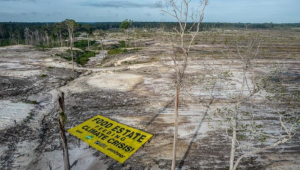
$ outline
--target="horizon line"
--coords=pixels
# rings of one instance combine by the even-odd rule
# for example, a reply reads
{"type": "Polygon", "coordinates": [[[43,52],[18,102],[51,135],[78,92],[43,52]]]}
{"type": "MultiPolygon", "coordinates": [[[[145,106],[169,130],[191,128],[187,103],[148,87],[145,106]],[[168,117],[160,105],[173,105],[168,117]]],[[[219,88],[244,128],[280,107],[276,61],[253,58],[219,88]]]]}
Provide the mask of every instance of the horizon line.
{"type": "MultiPolygon", "coordinates": [[[[280,22],[282,23],[276,22],[200,22],[203,23],[222,23],[235,24],[239,23],[244,24],[300,24],[300,22],[280,22]]],[[[58,23],[60,22],[51,21],[34,21],[36,22],[31,21],[27,22],[13,21],[0,21],[0,23],[58,23]]],[[[122,21],[102,21],[104,22],[96,21],[92,21],[88,22],[82,21],[76,21],[74,22],[81,23],[113,23],[124,22],[122,21]]],[[[138,23],[144,22],[149,23],[179,23],[176,21],[132,21],[138,23]]],[[[191,22],[186,22],[189,23],[193,23],[191,22]]],[[[59,21],[61,22],[63,21],[59,21]]]]}

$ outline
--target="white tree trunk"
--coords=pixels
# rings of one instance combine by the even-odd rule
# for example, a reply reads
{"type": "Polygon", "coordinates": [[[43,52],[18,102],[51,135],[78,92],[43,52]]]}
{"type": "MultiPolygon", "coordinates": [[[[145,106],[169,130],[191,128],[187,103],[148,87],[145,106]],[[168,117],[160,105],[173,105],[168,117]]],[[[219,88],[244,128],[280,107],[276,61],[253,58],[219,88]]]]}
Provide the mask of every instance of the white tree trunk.
{"type": "Polygon", "coordinates": [[[235,156],[236,142],[236,118],[237,114],[236,113],[238,112],[235,112],[235,114],[232,121],[232,130],[233,130],[231,146],[230,161],[230,170],[233,170],[234,160],[235,156]]]}
{"type": "Polygon", "coordinates": [[[178,131],[178,113],[179,99],[180,87],[178,83],[176,85],[176,92],[175,103],[174,110],[175,108],[174,119],[174,134],[173,145],[172,162],[172,168],[170,169],[175,170],[176,164],[176,153],[177,147],[178,131]]]}
{"type": "Polygon", "coordinates": [[[71,50],[72,64],[72,68],[74,72],[74,63],[73,50],[72,51],[73,45],[73,38],[71,35],[71,40],[70,44],[71,50]]]}

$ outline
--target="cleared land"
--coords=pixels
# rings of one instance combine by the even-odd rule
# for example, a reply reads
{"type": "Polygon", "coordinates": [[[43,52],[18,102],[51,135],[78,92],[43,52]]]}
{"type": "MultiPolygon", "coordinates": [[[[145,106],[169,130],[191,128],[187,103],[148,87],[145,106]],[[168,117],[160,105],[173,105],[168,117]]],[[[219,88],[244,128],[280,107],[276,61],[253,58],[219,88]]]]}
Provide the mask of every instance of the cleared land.
{"type": "MultiPolygon", "coordinates": [[[[77,66],[74,73],[71,69],[73,65],[68,61],[56,55],[66,52],[67,48],[54,48],[41,51],[29,46],[12,46],[0,48],[0,161],[1,169],[63,169],[61,142],[59,137],[57,107],[57,90],[65,91],[66,113],[68,117],[66,129],[73,127],[96,115],[101,115],[133,127],[155,134],[155,137],[122,165],[68,134],[70,161],[73,170],[92,169],[143,169],[170,169],[173,137],[173,121],[174,93],[173,72],[169,55],[171,50],[170,44],[164,42],[164,37],[162,33],[139,33],[130,43],[131,48],[123,54],[109,55],[101,52],[87,63],[85,67],[77,66]]],[[[224,84],[218,83],[212,88],[207,82],[212,79],[214,73],[206,71],[208,66],[213,70],[222,72],[230,69],[238,88],[242,75],[242,67],[241,62],[236,56],[237,51],[232,42],[239,35],[248,36],[252,33],[259,32],[263,38],[263,42],[261,46],[262,55],[253,61],[261,74],[268,72],[271,66],[278,63],[284,65],[290,87],[299,89],[300,71],[300,33],[292,30],[285,31],[277,30],[217,30],[206,32],[200,32],[193,45],[186,77],[186,84],[181,93],[178,153],[178,164],[181,169],[225,169],[229,166],[230,140],[225,134],[225,127],[219,122],[223,118],[214,118],[213,114],[217,108],[232,105],[224,90],[224,84]]],[[[300,135],[298,134],[290,141],[274,149],[244,159],[240,165],[242,169],[300,169],[300,135]]],[[[258,95],[254,100],[255,106],[255,116],[257,121],[266,125],[264,130],[273,135],[278,135],[279,120],[258,95]]],[[[109,33],[107,47],[125,38],[123,34],[109,33]]],[[[243,109],[247,110],[250,106],[244,105],[243,109]]],[[[232,94],[238,91],[232,90],[232,94]]]]}

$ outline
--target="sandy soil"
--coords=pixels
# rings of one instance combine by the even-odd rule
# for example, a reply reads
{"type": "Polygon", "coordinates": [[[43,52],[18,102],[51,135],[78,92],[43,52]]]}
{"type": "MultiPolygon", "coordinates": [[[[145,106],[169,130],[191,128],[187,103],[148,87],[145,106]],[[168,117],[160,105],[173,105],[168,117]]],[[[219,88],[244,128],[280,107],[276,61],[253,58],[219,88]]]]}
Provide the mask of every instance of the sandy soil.
{"type": "MultiPolygon", "coordinates": [[[[53,55],[62,50],[67,50],[62,48],[45,51],[37,51],[31,47],[25,46],[15,46],[0,48],[0,81],[6,90],[0,90],[0,154],[0,165],[2,169],[26,169],[30,170],[39,169],[63,169],[62,153],[57,124],[57,99],[58,89],[65,92],[65,104],[68,120],[66,126],[67,130],[96,115],[101,115],[133,127],[155,134],[155,137],[122,165],[80,141],[75,137],[67,134],[72,169],[104,169],[116,170],[143,169],[155,170],[162,169],[170,169],[171,161],[174,102],[174,89],[172,76],[173,70],[168,66],[171,60],[164,56],[158,61],[153,59],[165,51],[159,50],[161,44],[150,39],[152,45],[134,54],[125,54],[112,61],[118,64],[114,67],[97,67],[98,62],[102,59],[103,53],[91,60],[86,68],[76,66],[76,74],[75,79],[70,77],[74,76],[69,62],[53,55]],[[143,61],[143,63],[124,65],[123,62],[132,60],[143,61]],[[37,104],[28,104],[34,100],[37,104]],[[31,118],[27,118],[30,112],[32,112],[31,118]],[[40,77],[43,73],[47,77],[40,77]],[[17,121],[15,126],[13,119],[17,121]]],[[[222,118],[210,120],[216,108],[233,105],[225,100],[228,93],[237,93],[242,75],[240,61],[231,59],[198,59],[189,63],[187,74],[189,81],[201,81],[201,74],[208,65],[217,70],[226,70],[230,68],[233,73],[235,84],[227,84],[217,83],[213,92],[208,92],[203,86],[195,85],[183,88],[181,95],[179,126],[179,148],[177,154],[178,164],[181,170],[188,169],[196,170],[201,169],[224,169],[228,166],[230,141],[224,134],[225,128],[220,122],[222,118]],[[235,90],[229,89],[225,94],[224,87],[235,86],[235,90]]],[[[294,139],[280,147],[245,159],[241,164],[241,169],[299,169],[300,163],[300,137],[298,134],[294,139]]],[[[261,59],[256,61],[262,73],[268,69],[265,65],[272,63],[285,62],[290,74],[296,80],[300,72],[298,67],[299,59],[284,61],[276,59],[261,59]]],[[[257,102],[255,109],[258,119],[266,119],[267,128],[269,132],[274,131],[278,122],[267,108],[265,104],[257,102]]],[[[210,50],[220,49],[222,45],[214,45],[208,44],[197,46],[210,50]]],[[[203,83],[209,86],[209,80],[219,75],[215,73],[207,74],[203,83]]],[[[247,105],[242,109],[249,109],[247,105]]]]}
{"type": "Polygon", "coordinates": [[[24,103],[19,103],[21,102],[14,103],[8,100],[0,100],[0,130],[3,130],[22,121],[28,116],[29,116],[30,111],[35,107],[33,105],[24,103]]]}

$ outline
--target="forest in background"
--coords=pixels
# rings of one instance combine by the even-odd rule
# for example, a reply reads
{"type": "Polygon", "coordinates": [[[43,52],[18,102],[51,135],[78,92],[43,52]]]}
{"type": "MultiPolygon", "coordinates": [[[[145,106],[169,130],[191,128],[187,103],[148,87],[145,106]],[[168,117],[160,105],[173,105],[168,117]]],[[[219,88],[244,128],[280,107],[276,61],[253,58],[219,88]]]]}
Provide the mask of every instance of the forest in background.
{"type": "MultiPolygon", "coordinates": [[[[65,26],[62,22],[55,23],[53,22],[48,23],[44,22],[36,23],[5,22],[4,22],[0,23],[0,46],[6,46],[10,45],[21,44],[40,45],[48,47],[53,46],[60,46],[61,39],[67,39],[68,35],[68,32],[65,26]]],[[[206,31],[214,29],[283,29],[300,28],[300,23],[287,23],[283,24],[269,23],[210,23],[202,23],[200,29],[202,31],[206,31]]],[[[92,34],[93,31],[98,30],[119,31],[119,27],[122,22],[96,22],[92,23],[78,22],[77,27],[75,31],[75,37],[79,35],[79,32],[85,32],[88,34],[92,34]]],[[[178,27],[178,23],[174,22],[134,22],[131,28],[145,29],[149,32],[154,31],[158,29],[163,29],[166,31],[171,31],[174,27],[178,27]]],[[[298,29],[294,31],[300,31],[298,29]]]]}

